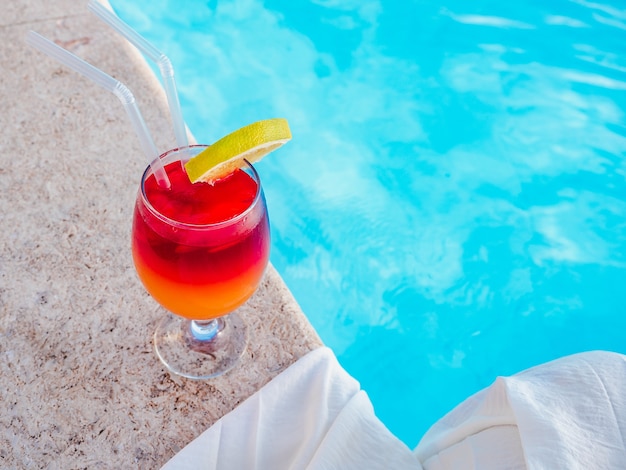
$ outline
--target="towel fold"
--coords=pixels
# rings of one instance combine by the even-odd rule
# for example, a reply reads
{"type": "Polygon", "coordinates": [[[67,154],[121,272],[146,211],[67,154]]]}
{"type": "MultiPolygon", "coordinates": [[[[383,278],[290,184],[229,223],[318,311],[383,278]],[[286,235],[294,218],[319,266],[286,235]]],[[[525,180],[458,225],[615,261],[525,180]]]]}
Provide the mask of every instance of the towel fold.
{"type": "Polygon", "coordinates": [[[176,455],[164,466],[162,470],[217,469],[274,470],[291,469],[295,470],[406,469],[422,469],[420,464],[410,449],[390,432],[375,415],[370,400],[357,382],[339,364],[330,349],[323,347],[309,353],[276,377],[230,413],[218,421],[176,455]]]}
{"type": "Polygon", "coordinates": [[[414,451],[426,470],[463,469],[493,470],[498,469],[626,469],[626,356],[615,353],[595,351],[572,355],[532,368],[508,378],[500,377],[489,387],[467,399],[440,420],[424,436],[414,451]]]}

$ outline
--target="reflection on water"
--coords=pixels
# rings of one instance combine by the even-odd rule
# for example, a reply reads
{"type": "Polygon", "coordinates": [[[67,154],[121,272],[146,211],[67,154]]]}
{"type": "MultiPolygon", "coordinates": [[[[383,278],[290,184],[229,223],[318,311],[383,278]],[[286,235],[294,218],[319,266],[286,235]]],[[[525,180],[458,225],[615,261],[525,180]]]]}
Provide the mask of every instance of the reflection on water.
{"type": "Polygon", "coordinates": [[[169,55],[175,65],[186,119],[199,141],[210,142],[241,125],[275,115],[289,119],[295,140],[257,165],[264,180],[273,226],[273,260],[315,327],[369,394],[382,421],[412,447],[430,424],[462,399],[503,375],[572,352],[600,348],[626,352],[626,125],[626,7],[616,0],[584,1],[464,2],[460,0],[396,2],[349,0],[289,0],[157,1],[129,3],[112,1],[119,14],[169,55]]]}

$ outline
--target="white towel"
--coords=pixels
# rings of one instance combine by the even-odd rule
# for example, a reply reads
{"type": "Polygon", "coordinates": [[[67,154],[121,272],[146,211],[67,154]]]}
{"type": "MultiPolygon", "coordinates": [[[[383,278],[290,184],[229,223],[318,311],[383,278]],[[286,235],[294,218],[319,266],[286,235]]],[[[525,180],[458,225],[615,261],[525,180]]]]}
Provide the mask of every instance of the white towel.
{"type": "Polygon", "coordinates": [[[201,469],[212,470],[280,470],[285,469],[304,470],[422,469],[411,450],[390,432],[375,415],[370,401],[357,382],[339,364],[331,351],[324,347],[309,353],[276,377],[238,407],[217,422],[177,454],[164,466],[163,470],[201,469]]]}
{"type": "Polygon", "coordinates": [[[491,470],[500,469],[593,470],[626,469],[626,355],[597,351],[573,355],[535,367],[509,378],[498,378],[493,385],[466,400],[435,424],[420,441],[415,452],[426,470],[472,469],[491,470]]]}

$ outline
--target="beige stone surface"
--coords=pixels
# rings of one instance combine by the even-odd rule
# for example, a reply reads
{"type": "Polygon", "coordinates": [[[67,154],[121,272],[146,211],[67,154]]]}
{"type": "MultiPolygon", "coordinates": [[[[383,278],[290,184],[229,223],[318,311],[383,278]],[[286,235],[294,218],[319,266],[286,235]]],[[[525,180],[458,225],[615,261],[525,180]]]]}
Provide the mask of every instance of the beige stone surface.
{"type": "Polygon", "coordinates": [[[270,267],[260,289],[242,311],[250,330],[250,343],[239,367],[219,378],[200,382],[171,377],[157,359],[151,346],[151,333],[164,311],[145,293],[132,267],[129,240],[133,202],[145,159],[121,104],[114,96],[24,44],[25,33],[32,28],[118,78],[133,91],[160,151],[173,146],[174,140],[161,88],[135,50],[90,15],[82,4],[67,0],[52,2],[21,0],[9,3],[0,24],[0,101],[4,106],[0,118],[0,350],[0,468],[158,468],[187,443],[305,353],[322,344],[275,270],[270,267]]]}

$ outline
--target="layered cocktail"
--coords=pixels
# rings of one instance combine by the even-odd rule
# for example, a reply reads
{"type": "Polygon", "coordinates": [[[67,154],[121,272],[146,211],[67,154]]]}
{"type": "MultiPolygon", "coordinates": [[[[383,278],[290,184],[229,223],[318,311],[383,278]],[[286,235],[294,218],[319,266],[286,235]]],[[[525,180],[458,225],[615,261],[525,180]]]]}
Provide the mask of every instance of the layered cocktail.
{"type": "Polygon", "coordinates": [[[232,367],[246,347],[245,325],[234,311],[254,293],[260,282],[269,259],[270,243],[269,221],[260,180],[254,168],[248,162],[214,183],[191,183],[180,161],[201,152],[206,146],[193,146],[186,149],[171,151],[160,157],[171,184],[167,189],[158,184],[151,168],[147,168],[143,176],[135,207],[132,235],[133,260],[140,279],[153,298],[173,314],[165,319],[155,333],[155,347],[160,359],[174,372],[191,378],[205,378],[217,375],[232,367]]]}
{"type": "Polygon", "coordinates": [[[149,56],[157,60],[163,76],[179,148],[160,156],[137,107],[135,98],[125,85],[35,32],[28,32],[28,43],[92,80],[118,97],[126,110],[149,162],[142,178],[135,205],[132,235],[132,254],[139,278],[155,300],[172,313],[158,327],[154,336],[155,349],[162,362],[174,373],[196,379],[214,377],[232,368],[246,348],[246,327],[236,311],[254,292],[260,283],[269,258],[269,221],[260,180],[252,164],[291,139],[291,132],[285,118],[275,118],[255,122],[230,133],[209,146],[189,146],[173,79],[173,70],[168,58],[97,2],[90,2],[90,9],[149,56]]]}

